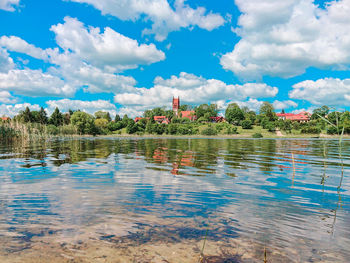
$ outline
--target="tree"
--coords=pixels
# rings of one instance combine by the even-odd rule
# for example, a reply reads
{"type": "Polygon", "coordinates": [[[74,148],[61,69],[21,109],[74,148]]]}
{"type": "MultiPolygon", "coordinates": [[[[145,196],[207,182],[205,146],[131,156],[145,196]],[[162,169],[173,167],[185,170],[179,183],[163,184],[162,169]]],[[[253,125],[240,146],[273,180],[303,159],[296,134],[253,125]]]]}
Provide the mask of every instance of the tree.
{"type": "Polygon", "coordinates": [[[149,134],[152,134],[153,130],[152,123],[153,122],[149,121],[146,123],[145,131],[149,134]]]}
{"type": "Polygon", "coordinates": [[[216,117],[218,114],[218,109],[216,104],[212,104],[208,105],[209,104],[203,104],[195,108],[195,111],[197,118],[204,117],[205,114],[208,113],[207,115],[209,115],[211,117],[216,117]]]}
{"type": "Polygon", "coordinates": [[[227,121],[231,124],[233,124],[238,125],[243,119],[244,121],[244,114],[243,112],[237,103],[232,103],[230,104],[229,104],[225,112],[225,117],[227,121]]]}
{"type": "Polygon", "coordinates": [[[312,120],[316,119],[320,119],[320,115],[322,117],[327,117],[325,116],[329,113],[330,109],[328,106],[324,105],[324,106],[317,108],[313,110],[313,113],[311,117],[312,120]]]}
{"type": "Polygon", "coordinates": [[[95,115],[96,119],[106,119],[109,123],[111,120],[111,118],[109,112],[100,111],[96,111],[94,115],[95,115]]]}
{"type": "Polygon", "coordinates": [[[96,127],[102,129],[103,129],[107,128],[108,122],[108,120],[103,118],[99,118],[101,119],[95,119],[95,121],[94,122],[96,127]]]}
{"type": "Polygon", "coordinates": [[[114,121],[117,122],[121,121],[121,119],[120,115],[117,114],[115,117],[114,121]]]}
{"type": "Polygon", "coordinates": [[[260,111],[259,109],[260,114],[268,118],[270,122],[271,121],[275,121],[277,118],[274,109],[273,105],[268,102],[265,101],[260,107],[260,111]]]}
{"type": "Polygon", "coordinates": [[[58,108],[59,107],[56,107],[49,120],[49,123],[57,127],[63,125],[63,116],[60,112],[58,108]]]}
{"type": "Polygon", "coordinates": [[[71,117],[71,121],[72,125],[76,126],[79,133],[82,134],[96,134],[96,128],[94,122],[94,117],[91,115],[87,113],[79,111],[76,112],[75,111],[71,117]]]}
{"type": "Polygon", "coordinates": [[[39,123],[43,124],[43,125],[47,124],[48,120],[47,114],[43,107],[42,106],[39,112],[38,119],[39,123]]]}
{"type": "Polygon", "coordinates": [[[32,120],[32,117],[31,112],[29,108],[30,107],[26,107],[25,111],[21,113],[22,121],[26,123],[29,122],[33,121],[32,120]]]}

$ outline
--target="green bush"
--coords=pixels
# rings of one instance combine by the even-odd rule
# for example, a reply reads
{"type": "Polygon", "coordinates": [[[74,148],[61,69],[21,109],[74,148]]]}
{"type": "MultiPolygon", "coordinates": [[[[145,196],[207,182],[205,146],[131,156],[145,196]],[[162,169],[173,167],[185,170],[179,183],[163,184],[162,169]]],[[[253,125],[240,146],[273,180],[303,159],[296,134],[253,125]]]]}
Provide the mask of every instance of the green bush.
{"type": "Polygon", "coordinates": [[[306,126],[301,129],[301,133],[308,134],[319,134],[321,133],[321,129],[319,127],[315,126],[306,126]]]}
{"type": "Polygon", "coordinates": [[[266,129],[270,132],[274,132],[276,129],[274,122],[269,122],[265,125],[265,129],[266,129]]]}
{"type": "Polygon", "coordinates": [[[47,127],[47,133],[51,135],[58,135],[59,133],[59,128],[52,124],[49,124],[47,127]]]}
{"type": "Polygon", "coordinates": [[[230,135],[231,134],[238,134],[237,127],[233,126],[231,126],[226,129],[226,134],[230,135]]]}
{"type": "Polygon", "coordinates": [[[263,138],[263,135],[260,133],[254,133],[252,136],[252,138],[263,138]]]}
{"type": "Polygon", "coordinates": [[[245,129],[252,129],[252,122],[249,120],[243,120],[241,123],[242,128],[245,129]]]}
{"type": "Polygon", "coordinates": [[[332,126],[328,126],[327,129],[327,134],[334,135],[334,134],[338,134],[338,129],[336,127],[332,126]]]}
{"type": "Polygon", "coordinates": [[[217,133],[216,129],[211,126],[208,127],[202,130],[201,134],[203,135],[214,136],[212,135],[217,135],[217,133]]]}
{"type": "Polygon", "coordinates": [[[170,123],[167,128],[167,133],[173,135],[175,135],[177,132],[177,124],[174,123],[170,123]]]}
{"type": "Polygon", "coordinates": [[[187,135],[191,134],[191,128],[190,130],[189,126],[182,124],[183,125],[179,125],[177,129],[177,133],[181,135],[187,135]]]}

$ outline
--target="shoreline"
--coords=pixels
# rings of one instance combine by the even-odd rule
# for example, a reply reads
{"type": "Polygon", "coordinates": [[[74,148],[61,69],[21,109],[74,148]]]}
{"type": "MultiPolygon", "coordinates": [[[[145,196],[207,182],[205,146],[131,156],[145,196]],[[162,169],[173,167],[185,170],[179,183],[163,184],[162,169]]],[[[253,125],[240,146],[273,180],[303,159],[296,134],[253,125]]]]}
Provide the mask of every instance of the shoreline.
{"type": "MultiPolygon", "coordinates": [[[[75,135],[71,137],[85,137],[90,138],[88,137],[97,138],[143,138],[147,139],[147,138],[151,139],[155,138],[164,139],[185,139],[189,138],[198,139],[256,139],[252,138],[251,134],[246,134],[224,135],[216,135],[212,136],[198,135],[152,135],[154,134],[147,135],[125,134],[120,135],[115,134],[111,135],[83,136],[75,135]]],[[[279,136],[272,134],[269,136],[265,136],[257,139],[330,139],[339,140],[341,136],[335,135],[320,134],[319,136],[315,135],[287,135],[279,136]]],[[[341,138],[346,139],[350,139],[350,135],[345,135],[341,138]]]]}

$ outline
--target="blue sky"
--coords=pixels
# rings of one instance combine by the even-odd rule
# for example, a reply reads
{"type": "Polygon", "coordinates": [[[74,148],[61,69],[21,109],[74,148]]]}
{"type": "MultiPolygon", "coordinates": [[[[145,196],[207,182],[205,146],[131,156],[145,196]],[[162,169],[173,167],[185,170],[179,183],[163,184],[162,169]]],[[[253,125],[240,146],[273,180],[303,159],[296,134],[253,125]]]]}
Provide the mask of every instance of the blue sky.
{"type": "Polygon", "coordinates": [[[296,111],[309,110],[325,104],[346,110],[350,104],[350,81],[349,77],[350,54],[350,39],[348,35],[350,28],[350,0],[327,1],[295,0],[223,0],[219,1],[171,0],[35,0],[0,0],[0,115],[14,115],[27,106],[34,110],[42,106],[50,112],[57,106],[63,110],[80,109],[92,113],[98,110],[106,110],[114,114],[141,115],[144,110],[158,106],[170,106],[172,96],[180,96],[182,103],[194,105],[205,103],[216,103],[222,110],[233,101],[257,111],[263,100],[271,102],[277,110],[296,111]]]}

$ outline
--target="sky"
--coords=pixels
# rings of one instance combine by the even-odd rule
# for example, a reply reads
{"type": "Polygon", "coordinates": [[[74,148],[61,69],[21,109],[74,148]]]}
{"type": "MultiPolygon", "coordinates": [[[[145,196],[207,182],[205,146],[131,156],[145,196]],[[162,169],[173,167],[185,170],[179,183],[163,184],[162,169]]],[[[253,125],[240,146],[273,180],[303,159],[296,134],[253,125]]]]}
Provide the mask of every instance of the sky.
{"type": "Polygon", "coordinates": [[[57,106],[64,112],[78,109],[91,113],[102,110],[121,115],[127,114],[131,117],[141,116],[144,110],[164,106],[170,108],[173,96],[180,97],[181,104],[199,105],[205,103],[216,103],[222,113],[229,103],[235,102],[256,111],[264,101],[270,101],[277,111],[298,112],[326,105],[342,110],[350,108],[350,0],[326,1],[296,0],[222,0],[218,1],[200,0],[85,0],[0,0],[0,115],[13,116],[28,106],[32,111],[44,106],[50,114],[57,106]]]}

